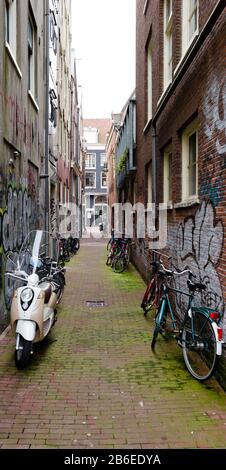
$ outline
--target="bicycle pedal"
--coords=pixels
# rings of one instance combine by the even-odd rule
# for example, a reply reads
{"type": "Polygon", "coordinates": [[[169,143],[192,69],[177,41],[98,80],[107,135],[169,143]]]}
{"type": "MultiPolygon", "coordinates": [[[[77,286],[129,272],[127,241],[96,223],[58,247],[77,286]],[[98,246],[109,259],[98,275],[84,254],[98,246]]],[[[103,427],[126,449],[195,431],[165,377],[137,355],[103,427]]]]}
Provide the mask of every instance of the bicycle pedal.
{"type": "Polygon", "coordinates": [[[181,332],[177,329],[173,329],[172,332],[172,334],[177,335],[181,332]]]}

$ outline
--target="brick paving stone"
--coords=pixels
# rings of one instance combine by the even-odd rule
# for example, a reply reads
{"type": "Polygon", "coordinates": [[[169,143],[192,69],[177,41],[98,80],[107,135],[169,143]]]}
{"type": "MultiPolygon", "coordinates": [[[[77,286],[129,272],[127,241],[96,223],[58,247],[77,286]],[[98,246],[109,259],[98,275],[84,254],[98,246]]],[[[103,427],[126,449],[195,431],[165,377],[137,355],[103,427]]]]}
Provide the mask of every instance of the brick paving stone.
{"type": "Polygon", "coordinates": [[[80,250],[67,266],[67,283],[63,299],[58,309],[58,320],[50,336],[41,344],[36,346],[31,363],[25,371],[17,371],[14,364],[14,339],[9,333],[0,343],[0,391],[1,395],[0,418],[0,448],[10,448],[115,449],[226,448],[226,395],[214,378],[202,385],[191,377],[185,367],[180,349],[174,342],[160,338],[156,347],[156,354],[151,353],[150,337],[153,326],[153,314],[149,313],[146,319],[139,307],[145,285],[139,275],[132,266],[124,274],[116,274],[105,265],[106,249],[102,243],[83,241],[80,250]],[[105,301],[104,307],[90,308],[85,303],[89,301],[105,301]]]}

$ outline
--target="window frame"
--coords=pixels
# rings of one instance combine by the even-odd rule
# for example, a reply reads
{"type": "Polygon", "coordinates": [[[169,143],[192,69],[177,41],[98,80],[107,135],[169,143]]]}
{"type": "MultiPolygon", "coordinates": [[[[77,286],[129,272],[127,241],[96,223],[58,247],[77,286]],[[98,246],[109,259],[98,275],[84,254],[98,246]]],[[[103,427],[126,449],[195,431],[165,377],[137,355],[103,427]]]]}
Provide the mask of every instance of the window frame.
{"type": "Polygon", "coordinates": [[[96,168],[96,153],[89,152],[86,154],[85,161],[85,170],[95,170],[96,168]],[[90,160],[89,158],[88,164],[89,164],[87,167],[87,157],[94,157],[95,162],[95,166],[90,166],[90,160]]]}
{"type": "Polygon", "coordinates": [[[96,172],[94,171],[85,171],[85,188],[88,189],[96,189],[96,172]],[[91,173],[94,174],[95,180],[95,184],[92,186],[90,186],[86,185],[86,175],[87,173],[91,173]]]}
{"type": "Polygon", "coordinates": [[[17,0],[10,1],[6,0],[5,1],[5,41],[8,46],[15,61],[17,62],[17,13],[18,5],[17,0]],[[15,33],[14,35],[12,34],[13,30],[14,29],[15,29],[15,33]]]}
{"type": "Polygon", "coordinates": [[[28,91],[36,102],[37,98],[37,27],[31,8],[29,8],[28,18],[27,33],[27,42],[28,64],[28,91]],[[32,43],[30,43],[30,25],[33,34],[32,35],[32,43]]]}
{"type": "Polygon", "coordinates": [[[196,28],[194,32],[190,38],[190,34],[189,29],[190,24],[190,20],[192,17],[196,9],[193,9],[191,13],[190,10],[190,2],[193,0],[183,0],[182,5],[182,57],[184,56],[191,45],[196,36],[199,34],[199,0],[197,0],[197,23],[196,28]]]}
{"type": "Polygon", "coordinates": [[[101,189],[106,189],[107,187],[107,173],[105,171],[101,171],[101,189]],[[106,185],[104,185],[102,184],[103,178],[104,175],[106,178],[106,185]]]}
{"type": "Polygon", "coordinates": [[[153,80],[152,76],[153,72],[153,49],[152,38],[150,38],[147,48],[147,99],[147,122],[148,122],[152,119],[153,115],[153,80]]]}
{"type": "Polygon", "coordinates": [[[192,121],[190,125],[186,127],[182,134],[182,201],[188,201],[198,197],[198,163],[199,159],[198,152],[198,123],[197,118],[192,121]],[[194,194],[189,194],[190,177],[189,174],[190,170],[189,161],[190,160],[189,147],[190,137],[194,134],[196,134],[196,158],[195,162],[196,174],[196,179],[195,184],[196,190],[194,194]]]}
{"type": "Polygon", "coordinates": [[[170,3],[170,10],[168,18],[167,17],[167,2],[168,0],[164,0],[164,19],[163,24],[164,32],[163,30],[164,35],[163,46],[163,83],[164,91],[166,90],[169,85],[172,81],[173,74],[172,65],[173,58],[172,41],[172,28],[173,24],[172,19],[172,0],[169,0],[170,3]]]}
{"type": "Polygon", "coordinates": [[[106,153],[101,153],[100,156],[100,166],[103,168],[107,162],[106,153]],[[104,156],[104,163],[102,163],[103,158],[104,156]]]}

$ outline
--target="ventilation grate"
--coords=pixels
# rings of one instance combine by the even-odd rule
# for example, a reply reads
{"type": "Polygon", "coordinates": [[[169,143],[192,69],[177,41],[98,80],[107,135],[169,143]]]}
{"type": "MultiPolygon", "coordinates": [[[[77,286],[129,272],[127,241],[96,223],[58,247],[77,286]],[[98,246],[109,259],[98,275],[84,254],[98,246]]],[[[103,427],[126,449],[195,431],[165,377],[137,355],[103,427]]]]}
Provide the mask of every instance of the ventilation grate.
{"type": "Polygon", "coordinates": [[[86,302],[86,306],[90,308],[104,307],[105,303],[104,301],[103,301],[87,300],[86,302]]]}

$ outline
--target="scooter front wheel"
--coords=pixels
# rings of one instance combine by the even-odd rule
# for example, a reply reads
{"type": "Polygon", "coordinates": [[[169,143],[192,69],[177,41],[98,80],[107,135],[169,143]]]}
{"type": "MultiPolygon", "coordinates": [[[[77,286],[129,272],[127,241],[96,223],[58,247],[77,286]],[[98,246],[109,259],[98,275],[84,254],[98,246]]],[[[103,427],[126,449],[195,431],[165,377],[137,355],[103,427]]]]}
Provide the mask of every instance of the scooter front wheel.
{"type": "Polygon", "coordinates": [[[16,366],[18,369],[22,369],[26,367],[28,364],[30,360],[32,345],[32,341],[29,341],[25,339],[20,335],[19,340],[19,350],[18,348],[15,352],[15,362],[16,366]]]}

